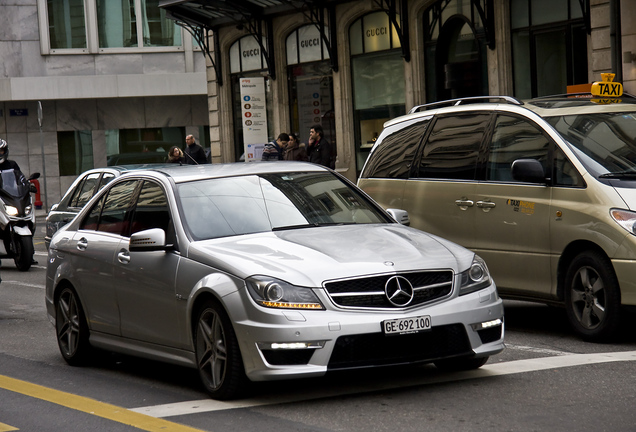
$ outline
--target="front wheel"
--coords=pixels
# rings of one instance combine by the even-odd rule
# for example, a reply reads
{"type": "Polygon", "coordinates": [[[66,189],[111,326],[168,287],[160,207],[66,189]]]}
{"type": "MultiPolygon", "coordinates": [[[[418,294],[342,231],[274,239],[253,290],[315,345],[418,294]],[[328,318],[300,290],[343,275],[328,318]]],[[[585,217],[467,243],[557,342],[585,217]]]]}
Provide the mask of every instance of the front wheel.
{"type": "Polygon", "coordinates": [[[567,314],[569,320],[574,330],[586,340],[598,342],[605,341],[615,333],[619,325],[620,319],[620,291],[619,284],[610,261],[600,253],[593,251],[587,251],[578,255],[571,263],[566,274],[564,295],[567,314]]]}
{"type": "Polygon", "coordinates": [[[446,359],[439,360],[434,362],[435,366],[439,369],[443,371],[449,372],[466,371],[480,368],[482,366],[488,361],[489,357],[480,357],[478,358],[470,356],[465,356],[463,357],[458,357],[446,359]]]}
{"type": "Polygon", "coordinates": [[[197,317],[195,333],[195,351],[200,378],[207,392],[215,399],[225,400],[237,397],[245,387],[248,381],[246,377],[237,339],[230,320],[223,308],[217,302],[206,302],[199,310],[197,317]]]}
{"type": "Polygon", "coordinates": [[[15,254],[14,261],[16,266],[19,271],[28,271],[30,268],[33,261],[34,249],[32,236],[16,236],[15,241],[15,254]]]}

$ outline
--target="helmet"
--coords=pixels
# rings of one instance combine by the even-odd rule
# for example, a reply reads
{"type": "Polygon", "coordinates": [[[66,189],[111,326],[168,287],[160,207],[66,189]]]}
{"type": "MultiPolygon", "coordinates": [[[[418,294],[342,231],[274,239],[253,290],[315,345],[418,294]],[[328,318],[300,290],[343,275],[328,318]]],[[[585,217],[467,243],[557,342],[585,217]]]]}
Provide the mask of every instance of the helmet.
{"type": "Polygon", "coordinates": [[[9,152],[8,144],[5,140],[0,138],[0,163],[3,163],[7,160],[9,152]]]}

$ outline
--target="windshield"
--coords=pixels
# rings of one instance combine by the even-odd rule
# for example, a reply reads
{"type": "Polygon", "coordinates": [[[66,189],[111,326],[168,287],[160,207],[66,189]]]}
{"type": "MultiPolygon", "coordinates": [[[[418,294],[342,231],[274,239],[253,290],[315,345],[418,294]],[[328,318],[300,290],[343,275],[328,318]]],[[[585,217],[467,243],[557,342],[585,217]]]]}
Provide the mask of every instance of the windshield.
{"type": "Polygon", "coordinates": [[[0,171],[1,184],[0,182],[0,188],[10,195],[19,198],[23,196],[28,193],[29,189],[29,183],[21,171],[12,169],[0,171]]]}
{"type": "Polygon", "coordinates": [[[597,176],[602,175],[610,176],[614,174],[627,175],[631,173],[636,174],[636,113],[617,112],[619,113],[598,113],[545,118],[575,149],[576,154],[589,171],[597,176]]]}
{"type": "Polygon", "coordinates": [[[178,193],[186,224],[193,237],[199,240],[277,230],[308,228],[327,225],[383,223],[391,221],[355,189],[331,173],[320,172],[300,173],[281,173],[234,177],[203,180],[178,185],[178,193]]]}

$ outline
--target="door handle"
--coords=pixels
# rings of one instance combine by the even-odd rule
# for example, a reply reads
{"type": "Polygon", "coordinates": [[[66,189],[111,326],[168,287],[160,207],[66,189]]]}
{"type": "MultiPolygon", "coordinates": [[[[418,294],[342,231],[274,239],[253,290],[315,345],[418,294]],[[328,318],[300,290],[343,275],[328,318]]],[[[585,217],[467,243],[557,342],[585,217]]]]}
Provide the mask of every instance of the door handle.
{"type": "Polygon", "coordinates": [[[87,249],[88,245],[88,242],[86,238],[83,237],[78,241],[76,246],[78,250],[82,251],[87,249]]]}
{"type": "Polygon", "coordinates": [[[496,207],[496,205],[494,202],[490,201],[477,201],[477,204],[476,202],[477,207],[485,209],[490,209],[496,207]]]}
{"type": "Polygon", "coordinates": [[[123,249],[118,253],[117,257],[119,262],[123,264],[127,264],[130,262],[130,258],[129,251],[125,249],[123,249]]]}
{"type": "Polygon", "coordinates": [[[462,197],[462,198],[455,201],[455,204],[460,207],[464,210],[468,207],[472,207],[474,204],[474,202],[465,197],[462,197]]]}

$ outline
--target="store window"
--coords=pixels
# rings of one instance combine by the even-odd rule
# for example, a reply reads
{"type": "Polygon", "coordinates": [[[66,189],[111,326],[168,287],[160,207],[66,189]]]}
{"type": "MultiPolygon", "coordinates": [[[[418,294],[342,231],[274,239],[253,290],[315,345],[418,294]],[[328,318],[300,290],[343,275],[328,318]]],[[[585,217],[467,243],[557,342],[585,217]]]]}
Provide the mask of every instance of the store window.
{"type": "Polygon", "coordinates": [[[57,133],[58,147],[58,155],[60,176],[76,176],[89,169],[93,169],[93,151],[91,131],[65,131],[57,133]]]}
{"type": "Polygon", "coordinates": [[[181,127],[166,127],[162,128],[131,129],[109,130],[106,131],[106,140],[107,166],[144,163],[162,163],[166,161],[169,149],[173,146],[177,146],[183,149],[185,148],[185,128],[181,127]]]}
{"type": "Polygon", "coordinates": [[[515,97],[523,98],[566,93],[568,85],[587,83],[587,36],[580,2],[576,0],[511,0],[510,11],[512,38],[513,70],[515,97]]]}
{"type": "Polygon", "coordinates": [[[182,31],[175,21],[168,18],[165,9],[159,7],[159,0],[38,0],[38,9],[41,14],[47,17],[48,21],[41,21],[41,31],[45,45],[48,38],[48,45],[52,54],[83,53],[114,52],[133,49],[149,49],[167,51],[182,50],[182,31]]]}
{"type": "Polygon", "coordinates": [[[84,48],[88,47],[87,46],[84,4],[84,0],[48,0],[47,5],[49,28],[50,45],[52,49],[61,49],[84,48]]]}
{"type": "MultiPolygon", "coordinates": [[[[328,51],[316,25],[310,24],[297,29],[288,36],[286,42],[286,48],[289,83],[290,111],[292,132],[298,133],[302,142],[307,142],[309,131],[314,124],[319,124],[323,127],[325,138],[332,144],[334,151],[337,147],[336,142],[333,88],[333,80],[328,51]]],[[[324,34],[328,34],[327,28],[324,34]]]]}
{"type": "Polygon", "coordinates": [[[484,25],[477,10],[478,5],[486,10],[486,0],[480,0],[468,1],[462,0],[439,1],[430,7],[424,14],[425,44],[426,94],[427,103],[461,97],[479,96],[488,94],[487,53],[484,25]]]}
{"type": "MultiPolygon", "coordinates": [[[[257,142],[257,148],[262,149],[262,145],[274,139],[272,123],[273,115],[272,109],[273,105],[273,99],[270,79],[267,75],[267,64],[260,45],[254,36],[248,35],[239,39],[232,44],[229,50],[233,108],[234,152],[235,161],[251,160],[254,155],[248,147],[257,142]],[[253,95],[246,95],[242,84],[244,79],[253,79],[253,84],[259,89],[259,97],[255,104],[253,95]],[[264,102],[260,95],[261,89],[264,96],[264,102]]],[[[262,45],[267,47],[267,42],[263,38],[262,45]]]]}
{"type": "Polygon", "coordinates": [[[405,91],[404,64],[398,36],[386,12],[375,12],[362,17],[352,24],[349,31],[350,43],[353,93],[355,135],[356,171],[360,172],[372,146],[382,130],[384,122],[405,113],[405,91]]]}

